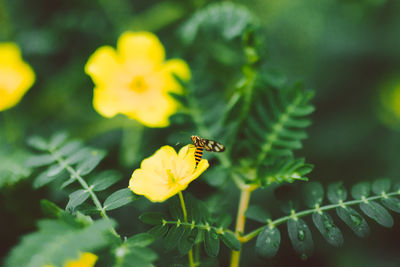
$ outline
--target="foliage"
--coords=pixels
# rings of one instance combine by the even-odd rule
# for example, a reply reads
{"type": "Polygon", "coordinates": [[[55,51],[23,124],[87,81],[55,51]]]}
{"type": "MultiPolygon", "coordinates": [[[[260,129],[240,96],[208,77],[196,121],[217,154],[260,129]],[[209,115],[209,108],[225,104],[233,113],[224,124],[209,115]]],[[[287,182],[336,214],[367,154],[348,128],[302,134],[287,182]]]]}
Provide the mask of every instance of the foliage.
{"type": "Polygon", "coordinates": [[[150,212],[142,214],[139,218],[144,223],[152,225],[157,225],[148,231],[157,238],[164,238],[164,246],[167,251],[177,248],[180,254],[185,255],[196,244],[203,242],[205,251],[209,257],[216,257],[220,249],[220,240],[229,248],[235,250],[239,250],[241,245],[233,233],[228,229],[224,229],[222,222],[213,220],[206,206],[203,203],[190,196],[186,200],[188,212],[188,222],[184,222],[184,216],[181,210],[179,201],[176,197],[171,199],[169,202],[170,217],[160,213],[150,212]]]}
{"type": "Polygon", "coordinates": [[[343,235],[339,228],[336,226],[332,217],[327,211],[332,210],[336,210],[337,215],[357,236],[362,237],[368,236],[370,229],[367,222],[362,215],[351,206],[358,205],[359,209],[367,216],[381,225],[389,228],[393,226],[394,221],[387,209],[400,213],[400,201],[397,197],[400,193],[397,186],[391,189],[391,184],[389,179],[381,179],[373,182],[372,186],[373,196],[370,196],[371,183],[363,182],[359,183],[353,186],[351,190],[351,195],[355,200],[347,200],[347,192],[342,183],[335,183],[328,185],[326,196],[332,204],[322,205],[324,197],[324,190],[322,184],[315,182],[310,182],[304,186],[303,194],[305,203],[309,210],[297,211],[293,209],[290,211],[290,215],[275,220],[267,219],[267,225],[248,235],[250,236],[259,233],[256,244],[256,251],[261,255],[267,257],[272,257],[277,253],[281,239],[280,233],[277,226],[283,223],[287,223],[289,236],[294,249],[303,258],[307,258],[313,253],[313,240],[310,230],[305,221],[300,218],[308,215],[312,215],[312,220],[319,232],[330,245],[337,247],[341,246],[344,240],[343,235]]]}
{"type": "MultiPolygon", "coordinates": [[[[200,1],[132,2],[127,0],[68,3],[66,10],[50,7],[52,15],[45,14],[34,4],[17,0],[0,7],[0,40],[14,38],[19,42],[24,58],[35,70],[36,84],[17,106],[0,114],[0,199],[5,202],[0,216],[11,220],[2,223],[2,229],[10,229],[4,256],[4,266],[59,266],[83,252],[98,254],[97,266],[152,266],[156,265],[215,266],[264,265],[270,262],[288,264],[295,254],[312,265],[316,261],[312,255],[323,251],[318,235],[334,247],[347,246],[351,237],[346,227],[363,239],[374,233],[372,221],[389,229],[396,223],[390,212],[400,212],[399,186],[395,179],[367,179],[398,174],[398,137],[395,132],[380,129],[370,106],[375,96],[369,84],[377,72],[386,75],[393,63],[379,60],[396,58],[396,34],[380,52],[376,72],[359,66],[360,59],[355,54],[372,55],[374,42],[383,36],[363,37],[372,39],[356,49],[347,43],[343,44],[322,29],[331,24],[344,29],[342,18],[333,17],[332,7],[342,15],[353,10],[347,19],[361,27],[361,18],[379,18],[381,28],[394,33],[400,24],[388,20],[397,15],[394,3],[363,1],[338,7],[331,3],[284,1],[278,5],[255,0],[253,5],[248,3],[200,1]],[[154,88],[163,89],[161,77],[180,90],[163,90],[158,93],[176,103],[177,112],[164,120],[166,128],[149,128],[120,114],[133,115],[115,102],[113,108],[125,110],[112,118],[101,117],[93,109],[93,85],[84,73],[84,65],[96,48],[113,46],[121,33],[150,30],[157,32],[150,35],[160,41],[158,53],[188,66],[192,77],[190,81],[174,72],[166,62],[156,62],[169,71],[167,76],[159,76],[162,71],[152,70],[152,76],[140,76],[133,85],[139,93],[154,81],[154,88]],[[146,165],[146,160],[161,147],[186,147],[192,134],[225,145],[223,153],[204,151],[203,162],[209,166],[200,177],[199,167],[190,156],[179,164],[169,160],[167,153],[146,165]],[[164,196],[168,203],[153,203],[133,193],[128,186],[132,173],[139,172],[144,179],[142,192],[150,191],[147,176],[158,177],[170,189],[170,183],[178,186],[176,192],[164,196]],[[44,214],[30,214],[25,203],[40,204],[44,214]],[[187,161],[198,174],[188,182],[187,161]],[[352,61],[345,68],[335,57],[347,51],[340,59],[352,61]],[[305,52],[304,59],[291,57],[296,50],[305,52]],[[362,104],[363,120],[353,109],[362,104]],[[19,14],[23,19],[16,21],[6,12],[19,14]],[[287,253],[285,243],[291,243],[295,253],[287,253]],[[309,84],[318,87],[316,100],[309,84]],[[362,93],[350,94],[355,87],[363,88],[362,93]],[[298,76],[306,79],[304,84],[296,81],[298,76]],[[348,109],[341,113],[336,111],[345,105],[348,109]],[[319,23],[311,27],[308,18],[319,23]],[[366,177],[363,183],[353,177],[366,177]]],[[[110,93],[116,83],[129,89],[133,82],[120,78],[114,80],[99,74],[97,88],[107,82],[110,93]]],[[[148,65],[117,55],[119,68],[143,69],[148,65]]],[[[343,250],[330,249],[325,264],[336,258],[346,261],[343,250]]],[[[141,101],[137,101],[134,112],[157,119],[151,111],[141,113],[141,101]]],[[[109,61],[101,56],[101,70],[108,75],[109,61]]],[[[347,38],[356,34],[355,29],[347,27],[347,38]]],[[[109,102],[108,94],[99,105],[109,102]]],[[[129,104],[122,93],[119,100],[129,104]]],[[[160,186],[153,191],[157,194],[164,189],[160,186]]],[[[397,111],[398,107],[392,106],[386,110],[397,111]]],[[[392,105],[398,102],[384,98],[392,105]]]]}

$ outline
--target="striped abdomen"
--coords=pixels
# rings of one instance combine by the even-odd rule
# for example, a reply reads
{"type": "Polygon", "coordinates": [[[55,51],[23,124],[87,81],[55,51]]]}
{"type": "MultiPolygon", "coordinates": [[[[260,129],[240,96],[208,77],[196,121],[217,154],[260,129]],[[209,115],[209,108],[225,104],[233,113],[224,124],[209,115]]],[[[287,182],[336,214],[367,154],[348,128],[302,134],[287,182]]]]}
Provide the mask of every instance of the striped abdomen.
{"type": "Polygon", "coordinates": [[[197,146],[196,145],[196,149],[194,154],[196,165],[196,167],[202,158],[203,152],[203,147],[197,146]]]}

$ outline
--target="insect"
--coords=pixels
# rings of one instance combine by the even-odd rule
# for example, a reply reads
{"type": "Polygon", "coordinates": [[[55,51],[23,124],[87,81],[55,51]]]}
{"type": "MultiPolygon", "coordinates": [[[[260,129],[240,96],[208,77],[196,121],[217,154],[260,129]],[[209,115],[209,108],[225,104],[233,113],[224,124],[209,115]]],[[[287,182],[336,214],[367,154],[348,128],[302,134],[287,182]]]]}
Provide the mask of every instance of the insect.
{"type": "Polygon", "coordinates": [[[226,148],[221,144],[215,141],[202,138],[198,136],[191,136],[191,139],[193,143],[196,148],[194,155],[195,155],[196,167],[202,158],[203,152],[205,148],[206,151],[217,152],[223,152],[226,148]]]}

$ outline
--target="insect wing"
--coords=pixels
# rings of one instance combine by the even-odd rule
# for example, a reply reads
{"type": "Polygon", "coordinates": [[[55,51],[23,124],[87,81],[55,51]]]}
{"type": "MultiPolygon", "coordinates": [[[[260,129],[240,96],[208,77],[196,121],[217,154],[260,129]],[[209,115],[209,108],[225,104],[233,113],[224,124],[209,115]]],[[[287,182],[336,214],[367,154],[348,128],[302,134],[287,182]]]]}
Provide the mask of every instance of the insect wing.
{"type": "Polygon", "coordinates": [[[225,150],[225,147],[222,145],[214,141],[210,140],[203,139],[204,147],[206,151],[221,152],[225,150]]]}

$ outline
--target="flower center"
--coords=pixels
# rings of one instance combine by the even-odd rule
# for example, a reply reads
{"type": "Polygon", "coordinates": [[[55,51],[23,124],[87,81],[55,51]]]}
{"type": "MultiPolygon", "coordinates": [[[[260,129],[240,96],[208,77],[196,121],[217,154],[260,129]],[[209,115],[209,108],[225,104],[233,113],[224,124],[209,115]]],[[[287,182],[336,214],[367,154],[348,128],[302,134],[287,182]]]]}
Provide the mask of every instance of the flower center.
{"type": "Polygon", "coordinates": [[[129,86],[131,90],[136,91],[134,92],[140,93],[144,92],[148,87],[148,86],[143,76],[139,75],[140,76],[135,76],[129,86]]]}
{"type": "Polygon", "coordinates": [[[175,184],[176,182],[175,178],[171,170],[169,169],[166,170],[168,177],[169,178],[171,183],[175,184]]]}

